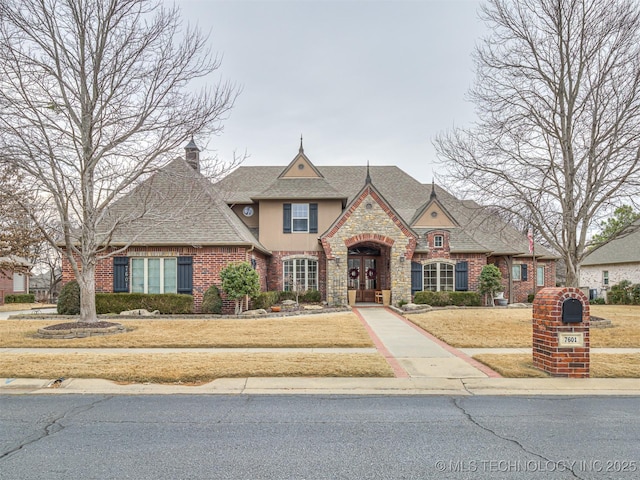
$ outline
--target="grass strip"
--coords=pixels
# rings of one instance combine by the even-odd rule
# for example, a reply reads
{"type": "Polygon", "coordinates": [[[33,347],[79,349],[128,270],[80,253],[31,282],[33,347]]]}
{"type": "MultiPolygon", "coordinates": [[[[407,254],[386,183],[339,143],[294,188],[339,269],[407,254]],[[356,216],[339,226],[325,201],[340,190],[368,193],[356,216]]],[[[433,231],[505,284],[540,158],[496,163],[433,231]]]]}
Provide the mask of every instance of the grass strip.
{"type": "MultiPolygon", "coordinates": [[[[590,358],[590,377],[595,378],[640,378],[640,354],[592,354],[590,358]]],[[[532,357],[528,354],[482,354],[472,357],[508,378],[520,378],[549,377],[549,375],[533,366],[532,357]]]]}
{"type": "Polygon", "coordinates": [[[39,354],[35,353],[15,354],[0,354],[0,378],[99,378],[121,382],[146,383],[205,383],[218,378],[249,377],[393,377],[393,371],[380,354],[335,354],[241,353],[221,354],[195,353],[186,351],[181,353],[155,354],[120,353],[116,354],[89,354],[85,353],[67,354],[39,354]]]}

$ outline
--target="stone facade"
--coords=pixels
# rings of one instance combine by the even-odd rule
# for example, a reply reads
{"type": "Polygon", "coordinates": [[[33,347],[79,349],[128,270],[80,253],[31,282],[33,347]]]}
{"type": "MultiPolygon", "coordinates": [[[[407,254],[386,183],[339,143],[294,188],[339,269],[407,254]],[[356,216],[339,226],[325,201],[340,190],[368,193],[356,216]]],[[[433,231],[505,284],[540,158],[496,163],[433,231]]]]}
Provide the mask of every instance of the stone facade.
{"type": "Polygon", "coordinates": [[[322,238],[322,242],[327,258],[327,272],[326,299],[329,304],[346,304],[348,300],[346,286],[348,249],[361,243],[371,243],[389,248],[388,267],[392,303],[396,304],[400,301],[411,301],[411,282],[410,265],[416,245],[416,237],[386,203],[371,185],[367,185],[322,238]],[[375,225],[375,233],[371,230],[375,225]],[[343,284],[339,279],[345,279],[343,284]]]}

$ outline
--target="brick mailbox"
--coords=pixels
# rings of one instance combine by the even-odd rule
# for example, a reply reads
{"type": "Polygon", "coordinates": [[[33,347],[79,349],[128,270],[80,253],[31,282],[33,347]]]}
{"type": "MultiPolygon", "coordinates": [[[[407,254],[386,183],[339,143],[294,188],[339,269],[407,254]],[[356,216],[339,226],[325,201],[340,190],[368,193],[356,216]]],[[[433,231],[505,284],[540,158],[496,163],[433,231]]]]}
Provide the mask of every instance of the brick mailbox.
{"type": "Polygon", "coordinates": [[[589,302],[583,292],[577,288],[565,287],[558,288],[544,288],[537,293],[533,305],[533,362],[534,366],[556,377],[589,378],[590,360],[590,340],[589,336],[590,316],[589,302]]]}

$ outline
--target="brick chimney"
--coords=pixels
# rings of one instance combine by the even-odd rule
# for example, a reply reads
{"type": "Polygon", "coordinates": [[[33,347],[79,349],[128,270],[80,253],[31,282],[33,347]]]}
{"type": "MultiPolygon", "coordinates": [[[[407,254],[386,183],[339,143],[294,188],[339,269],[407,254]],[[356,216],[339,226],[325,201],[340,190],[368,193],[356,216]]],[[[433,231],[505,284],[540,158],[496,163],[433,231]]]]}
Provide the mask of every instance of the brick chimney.
{"type": "Polygon", "coordinates": [[[199,158],[199,154],[200,150],[195,143],[192,137],[189,143],[185,147],[185,159],[188,164],[193,167],[196,171],[200,172],[199,158]]]}

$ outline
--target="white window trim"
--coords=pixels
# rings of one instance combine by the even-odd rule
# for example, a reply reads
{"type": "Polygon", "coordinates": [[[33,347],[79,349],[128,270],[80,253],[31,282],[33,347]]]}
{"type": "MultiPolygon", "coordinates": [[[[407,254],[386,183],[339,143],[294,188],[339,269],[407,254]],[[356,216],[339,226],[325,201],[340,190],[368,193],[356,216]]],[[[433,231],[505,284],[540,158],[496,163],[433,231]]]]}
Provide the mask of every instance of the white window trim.
{"type": "Polygon", "coordinates": [[[610,282],[609,270],[603,270],[602,273],[602,280],[603,286],[609,286],[610,282]]]}
{"type": "Polygon", "coordinates": [[[19,293],[23,293],[26,292],[26,275],[22,274],[23,273],[14,272],[13,275],[13,292],[19,293]],[[19,284],[16,283],[17,280],[20,280],[19,284]],[[15,287],[17,286],[18,288],[15,287]]]}
{"type": "Polygon", "coordinates": [[[309,233],[310,221],[310,204],[306,203],[291,203],[291,233],[309,233]],[[294,228],[295,220],[299,220],[301,219],[305,219],[307,224],[306,230],[297,230],[294,228]],[[302,205],[306,207],[306,216],[302,217],[302,216],[294,216],[295,207],[302,205]]]}
{"type": "Polygon", "coordinates": [[[545,266],[538,265],[537,267],[536,276],[536,287],[540,287],[545,285],[545,266]],[[542,269],[542,275],[540,275],[540,269],[542,269]]]}
{"type": "Polygon", "coordinates": [[[427,262],[422,265],[422,287],[423,291],[432,291],[430,290],[425,290],[426,284],[424,275],[425,271],[425,267],[433,264],[437,265],[436,284],[436,292],[445,291],[456,291],[455,288],[455,266],[456,262],[445,259],[440,260],[436,260],[427,262]],[[440,268],[440,264],[445,264],[451,266],[453,270],[452,285],[452,290],[442,290],[440,268]]]}
{"type": "Polygon", "coordinates": [[[513,282],[514,281],[522,281],[522,270],[521,268],[522,264],[513,264],[512,266],[511,273],[513,282]],[[514,274],[514,270],[517,266],[518,275],[517,276],[514,274]]]}
{"type": "Polygon", "coordinates": [[[148,274],[148,262],[151,258],[153,260],[157,259],[160,260],[160,267],[159,271],[160,281],[160,294],[169,293],[177,293],[177,257],[135,257],[130,260],[130,279],[131,277],[129,288],[130,293],[133,293],[133,260],[143,260],[143,292],[134,292],[137,293],[141,293],[148,294],[149,275],[148,274]],[[167,259],[176,261],[176,279],[175,283],[176,287],[176,292],[165,292],[164,281],[165,280],[164,273],[164,263],[167,259]]]}
{"type": "Polygon", "coordinates": [[[434,248],[444,248],[444,236],[442,235],[434,235],[434,248]],[[440,241],[440,245],[438,245],[438,240],[440,241]]]}
{"type": "Polygon", "coordinates": [[[305,261],[305,281],[301,291],[309,291],[309,277],[308,273],[309,269],[309,262],[313,262],[316,264],[315,273],[315,280],[316,290],[319,290],[319,263],[317,257],[307,256],[297,256],[293,257],[289,256],[282,259],[283,269],[282,267],[283,289],[284,289],[287,283],[284,266],[286,262],[292,262],[292,271],[293,275],[292,282],[292,289],[289,291],[294,291],[297,282],[297,276],[296,261],[305,261]]]}

